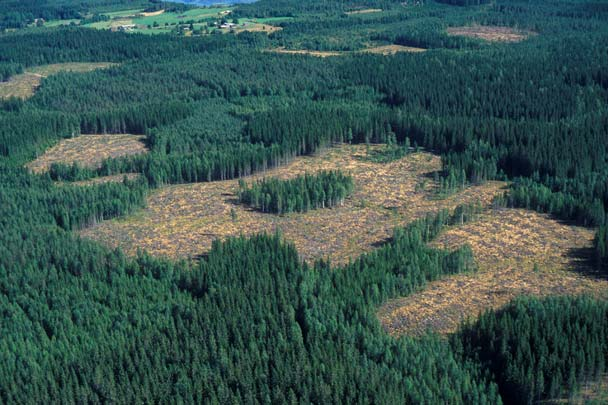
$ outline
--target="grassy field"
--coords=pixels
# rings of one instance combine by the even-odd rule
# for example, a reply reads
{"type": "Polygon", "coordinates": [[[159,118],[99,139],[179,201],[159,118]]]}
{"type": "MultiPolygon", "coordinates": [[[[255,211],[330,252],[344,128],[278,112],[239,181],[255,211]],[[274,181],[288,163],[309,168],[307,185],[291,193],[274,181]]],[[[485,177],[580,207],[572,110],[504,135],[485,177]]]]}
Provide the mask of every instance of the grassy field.
{"type": "MultiPolygon", "coordinates": [[[[325,151],[315,156],[297,158],[286,166],[269,171],[264,175],[287,179],[305,173],[314,173],[324,170],[340,170],[353,176],[356,190],[342,206],[280,216],[261,213],[236,203],[237,181],[228,181],[170,186],[159,189],[149,197],[146,209],[127,218],[104,222],[82,231],[82,235],[114,247],[119,246],[132,255],[141,247],[153,254],[177,258],[194,258],[208,251],[213,240],[233,236],[280,231],[286,239],[294,242],[302,257],[307,260],[330,257],[334,263],[345,263],[366,251],[371,250],[391,236],[393,227],[404,225],[426,214],[444,208],[454,208],[457,204],[479,202],[487,206],[496,194],[502,192],[503,183],[493,182],[470,188],[442,200],[436,198],[436,185],[429,174],[441,168],[440,157],[427,153],[413,153],[390,163],[375,163],[367,159],[365,146],[342,145],[325,151]]],[[[251,181],[265,176],[260,174],[245,179],[251,181]]]]}
{"type": "Polygon", "coordinates": [[[143,9],[126,9],[128,10],[123,10],[111,12],[101,13],[104,15],[106,15],[111,18],[124,18],[134,16],[138,14],[143,13],[143,9]]]}
{"type": "Polygon", "coordinates": [[[560,222],[538,213],[519,209],[489,210],[477,221],[449,229],[431,244],[436,247],[450,249],[467,244],[471,247],[479,267],[479,272],[452,276],[431,283],[422,291],[407,297],[389,301],[377,313],[386,330],[393,335],[410,334],[417,335],[429,330],[440,333],[449,333],[454,331],[462,319],[475,316],[488,308],[499,308],[518,295],[590,294],[608,298],[608,279],[598,277],[594,274],[593,267],[583,258],[589,254],[594,234],[592,229],[574,226],[560,222]]]}
{"type": "Polygon", "coordinates": [[[77,19],[65,19],[63,20],[52,20],[45,22],[44,26],[47,27],[55,27],[60,26],[69,25],[73,23],[75,24],[79,24],[81,20],[77,19]]]}
{"type": "Polygon", "coordinates": [[[35,160],[25,165],[31,170],[36,173],[47,171],[53,163],[63,163],[70,164],[74,162],[86,167],[97,167],[107,158],[139,154],[147,152],[147,148],[143,142],[144,136],[122,134],[120,135],[83,135],[68,139],[64,139],[35,160]]]}
{"type": "MultiPolygon", "coordinates": [[[[97,29],[116,29],[122,26],[135,25],[137,26],[132,32],[138,32],[155,31],[149,33],[157,33],[170,32],[169,26],[174,26],[177,24],[184,24],[191,21],[197,23],[201,20],[212,18],[219,18],[223,16],[228,19],[230,9],[225,7],[212,7],[208,8],[197,8],[178,13],[174,12],[166,12],[162,9],[155,12],[147,12],[137,9],[114,12],[103,14],[111,18],[106,21],[101,21],[84,25],[85,27],[97,29]]],[[[52,23],[57,24],[57,22],[52,23]]]]}
{"type": "MultiPolygon", "coordinates": [[[[160,25],[176,23],[184,23],[191,20],[197,21],[203,19],[220,17],[220,13],[224,13],[231,10],[229,8],[221,7],[216,7],[214,8],[197,8],[185,11],[180,13],[166,12],[159,15],[139,16],[133,19],[133,24],[142,25],[153,25],[155,22],[160,25]]],[[[230,17],[228,13],[226,18],[230,17]]]]}
{"type": "Polygon", "coordinates": [[[90,63],[66,63],[46,65],[31,68],[22,74],[16,75],[12,77],[6,82],[0,82],[0,99],[4,99],[12,97],[16,97],[24,99],[31,97],[39,86],[43,78],[61,72],[69,72],[82,73],[113,66],[116,64],[104,62],[96,63],[92,62],[90,63]]]}
{"type": "Polygon", "coordinates": [[[535,34],[529,31],[519,30],[507,27],[489,26],[485,26],[473,25],[475,26],[455,27],[451,27],[447,29],[448,35],[458,36],[462,36],[471,38],[480,39],[491,42],[520,42],[535,34]]]}
{"type": "MultiPolygon", "coordinates": [[[[182,12],[166,12],[162,10],[147,13],[142,10],[129,10],[104,14],[111,18],[106,21],[101,21],[84,25],[87,27],[97,29],[110,29],[117,30],[127,26],[136,26],[128,28],[128,32],[151,34],[171,33],[177,25],[184,24],[188,26],[192,23],[192,29],[210,32],[220,28],[211,22],[225,20],[232,23],[230,8],[224,7],[208,7],[206,8],[196,8],[182,12]]],[[[271,33],[282,29],[272,24],[290,20],[294,17],[269,17],[256,19],[240,19],[238,25],[231,29],[221,29],[220,32],[233,32],[237,33],[246,31],[271,33]]],[[[52,25],[60,25],[61,21],[53,21],[52,25]]],[[[192,35],[187,29],[184,35],[192,35]]]]}
{"type": "Polygon", "coordinates": [[[274,24],[283,22],[292,21],[294,20],[294,17],[280,16],[278,17],[270,17],[260,18],[250,19],[252,20],[247,19],[246,21],[250,21],[255,22],[262,24],[274,24]]]}

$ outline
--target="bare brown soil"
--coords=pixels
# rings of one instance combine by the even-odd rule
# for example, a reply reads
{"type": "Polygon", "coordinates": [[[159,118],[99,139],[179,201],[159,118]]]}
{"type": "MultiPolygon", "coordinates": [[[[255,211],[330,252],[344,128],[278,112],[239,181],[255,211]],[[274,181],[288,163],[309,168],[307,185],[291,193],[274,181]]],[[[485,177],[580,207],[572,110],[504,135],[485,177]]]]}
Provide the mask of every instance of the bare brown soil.
{"type": "Polygon", "coordinates": [[[481,312],[489,308],[497,309],[519,295],[543,296],[561,294],[590,294],[608,298],[608,280],[595,277],[580,253],[591,248],[594,235],[593,230],[561,223],[544,215],[520,209],[489,210],[480,220],[447,230],[431,244],[436,247],[450,249],[467,244],[471,247],[479,267],[479,272],[447,277],[431,283],[422,292],[390,301],[380,308],[378,315],[385,329],[392,335],[419,335],[429,330],[443,334],[453,332],[464,318],[475,317],[481,312]]]}
{"type": "Polygon", "coordinates": [[[461,36],[485,40],[492,42],[520,42],[535,34],[530,31],[525,31],[507,27],[491,26],[485,26],[473,25],[475,26],[457,27],[451,27],[447,29],[448,35],[461,36]]]}
{"type": "Polygon", "coordinates": [[[105,159],[123,156],[134,155],[147,152],[147,148],[143,142],[146,136],[138,135],[118,134],[120,135],[83,135],[72,138],[62,140],[56,145],[49,149],[42,155],[25,166],[36,173],[47,171],[53,163],[63,163],[70,164],[75,162],[82,166],[94,168],[99,166],[105,159]]]}
{"type": "Polygon", "coordinates": [[[96,63],[90,63],[65,63],[40,66],[32,68],[21,74],[13,76],[7,82],[0,82],[0,99],[6,99],[12,97],[26,99],[34,95],[36,89],[40,86],[41,80],[45,77],[64,71],[75,72],[81,73],[103,68],[107,68],[116,64],[106,62],[96,63]]]}
{"type": "MultiPolygon", "coordinates": [[[[458,204],[479,202],[488,206],[495,195],[503,192],[504,183],[494,182],[470,188],[444,199],[437,199],[436,186],[428,174],[441,169],[440,157],[427,153],[414,153],[391,163],[373,163],[366,158],[366,147],[361,145],[342,145],[322,152],[315,156],[297,158],[286,166],[268,171],[265,175],[288,179],[306,173],[338,169],[353,176],[355,183],[355,191],[342,206],[280,216],[258,212],[236,203],[237,181],[228,181],[169,186],[158,190],[149,197],[146,209],[126,218],[102,222],[81,232],[82,236],[94,239],[113,247],[119,247],[133,255],[139,247],[153,254],[175,258],[194,258],[208,251],[213,240],[242,235],[280,231],[285,239],[293,242],[304,259],[309,260],[330,257],[333,263],[343,264],[365,252],[371,250],[391,236],[394,227],[405,225],[427,213],[446,208],[453,208],[458,204]]],[[[251,182],[264,176],[256,175],[245,179],[251,182]]]]}

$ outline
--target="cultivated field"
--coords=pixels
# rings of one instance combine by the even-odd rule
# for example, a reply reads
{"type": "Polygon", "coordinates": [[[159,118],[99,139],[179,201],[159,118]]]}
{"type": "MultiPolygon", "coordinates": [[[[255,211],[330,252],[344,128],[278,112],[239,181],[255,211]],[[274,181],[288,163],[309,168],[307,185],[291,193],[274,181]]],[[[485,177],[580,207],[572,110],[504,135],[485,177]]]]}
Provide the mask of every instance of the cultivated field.
{"type": "MultiPolygon", "coordinates": [[[[323,151],[315,156],[297,158],[288,165],[267,172],[266,176],[289,178],[305,173],[339,169],[354,176],[355,191],[342,206],[280,216],[258,212],[236,203],[237,180],[229,181],[169,186],[156,191],[149,197],[146,209],[126,218],[102,222],[81,232],[82,236],[95,239],[113,247],[120,247],[132,255],[141,247],[153,254],[177,258],[194,258],[208,251],[213,240],[233,236],[280,231],[286,240],[293,241],[304,260],[331,257],[333,263],[345,263],[372,249],[391,236],[393,227],[404,225],[431,212],[444,208],[454,208],[457,204],[480,202],[487,206],[496,194],[502,192],[503,183],[493,182],[470,188],[444,199],[437,199],[436,186],[429,174],[441,168],[440,157],[427,153],[414,153],[391,163],[374,163],[367,159],[365,145],[343,145],[323,151]]],[[[251,181],[263,177],[259,175],[245,179],[251,181]]]]}
{"type": "Polygon", "coordinates": [[[448,35],[461,36],[485,40],[492,42],[520,42],[535,34],[531,32],[507,27],[491,26],[485,26],[473,25],[475,26],[451,27],[447,29],[448,35]]]}
{"type": "Polygon", "coordinates": [[[94,168],[99,166],[104,159],[139,154],[147,152],[147,148],[143,142],[146,136],[136,135],[120,134],[118,135],[83,135],[72,138],[62,140],[56,145],[48,150],[42,155],[35,160],[25,165],[31,170],[36,173],[47,171],[53,163],[63,163],[70,164],[76,162],[82,166],[94,168]]]}
{"type": "Polygon", "coordinates": [[[29,69],[24,73],[11,77],[7,82],[0,82],[0,99],[4,99],[14,97],[25,99],[33,96],[35,91],[40,85],[42,79],[51,75],[61,72],[69,72],[82,73],[113,66],[116,64],[105,62],[88,62],[84,63],[69,63],[53,64],[35,67],[29,69]]]}
{"type": "Polygon", "coordinates": [[[479,272],[450,276],[429,284],[423,291],[406,297],[390,301],[380,309],[378,315],[385,329],[393,335],[410,334],[417,335],[429,330],[441,333],[453,332],[464,317],[472,317],[489,308],[499,308],[518,295],[592,294],[608,298],[608,279],[596,277],[586,261],[581,257],[591,248],[594,235],[593,230],[562,223],[541,214],[519,209],[488,210],[478,221],[449,229],[431,244],[436,247],[450,249],[466,244],[471,247],[479,267],[479,272]]]}

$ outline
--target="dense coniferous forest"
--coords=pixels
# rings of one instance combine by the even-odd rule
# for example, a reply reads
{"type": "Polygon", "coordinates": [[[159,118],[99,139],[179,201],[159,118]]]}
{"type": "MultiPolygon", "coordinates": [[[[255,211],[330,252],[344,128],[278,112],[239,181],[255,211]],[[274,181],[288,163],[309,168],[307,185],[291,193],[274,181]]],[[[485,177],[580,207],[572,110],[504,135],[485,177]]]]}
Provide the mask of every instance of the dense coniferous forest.
{"type": "MultiPolygon", "coordinates": [[[[185,37],[114,32],[78,27],[31,27],[33,19],[78,18],[94,9],[159,8],[154,2],[118,0],[83,1],[49,0],[42,2],[7,1],[0,5],[0,81],[5,81],[31,67],[64,62],[117,62],[117,66],[87,73],[61,73],[44,78],[32,98],[0,100],[0,324],[0,398],[2,402],[407,403],[518,403],[565,394],[606,369],[606,304],[588,299],[523,299],[464,326],[449,342],[437,336],[390,338],[376,319],[376,308],[390,298],[411,294],[438,277],[475,269],[471,251],[466,247],[449,253],[426,245],[446,225],[459,224],[476,215],[477,207],[460,207],[455,213],[439,212],[400,230],[384,245],[340,268],[324,261],[307,265],[279,234],[217,241],[209,254],[195,263],[149,257],[144,251],[135,258],[78,237],[73,231],[100,221],[123,216],[144,206],[149,190],[168,184],[234,179],[287,163],[296,156],[310,154],[338,143],[389,143],[404,148],[423,148],[443,156],[443,191],[498,178],[513,181],[503,203],[528,208],[598,228],[595,245],[598,265],[606,269],[608,186],[608,8],[603,3],[581,0],[548,1],[426,1],[405,6],[400,0],[326,1],[263,0],[234,8],[234,17],[294,17],[280,23],[281,31],[185,37]],[[150,154],[104,160],[99,169],[57,164],[46,174],[33,174],[22,166],[62,139],[92,133],[145,133],[150,154]],[[506,26],[535,32],[522,43],[494,43],[447,35],[446,28],[473,24],[506,26]],[[369,43],[423,47],[428,51],[387,56],[357,53],[369,43]],[[133,172],[143,174],[139,179],[81,187],[70,181],[133,172]],[[337,57],[320,58],[269,52],[277,48],[348,51],[337,57]],[[345,14],[367,8],[383,10],[377,13],[345,14]]],[[[299,209],[340,201],[352,187],[347,176],[321,178],[294,179],[289,187],[273,180],[253,186],[277,191],[272,213],[299,209]],[[313,194],[318,184],[325,196],[313,194]]]]}
{"type": "Polygon", "coordinates": [[[239,181],[239,190],[238,194],[239,202],[249,205],[264,212],[269,212],[279,214],[294,212],[305,212],[311,209],[328,208],[342,204],[345,198],[352,193],[354,187],[353,178],[338,171],[324,171],[313,175],[306,174],[289,180],[282,180],[274,178],[265,179],[255,182],[249,187],[244,181],[239,181]]]}
{"type": "Polygon", "coordinates": [[[595,379],[605,371],[608,357],[608,305],[604,302],[597,302],[587,298],[571,299],[553,297],[541,301],[534,299],[519,299],[500,311],[484,313],[474,324],[465,325],[454,338],[454,344],[470,356],[475,356],[496,376],[504,401],[510,403],[531,404],[547,398],[559,398],[582,382],[595,379]]]}

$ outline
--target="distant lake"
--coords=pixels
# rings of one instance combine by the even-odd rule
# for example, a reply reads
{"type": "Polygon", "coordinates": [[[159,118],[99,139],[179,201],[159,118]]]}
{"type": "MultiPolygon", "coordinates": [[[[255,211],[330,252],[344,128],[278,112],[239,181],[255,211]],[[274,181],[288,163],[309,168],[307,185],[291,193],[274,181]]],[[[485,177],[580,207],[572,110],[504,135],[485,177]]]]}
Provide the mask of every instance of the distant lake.
{"type": "Polygon", "coordinates": [[[252,3],[258,0],[171,0],[171,2],[187,4],[203,6],[208,6],[220,4],[230,5],[242,3],[252,3]]]}

